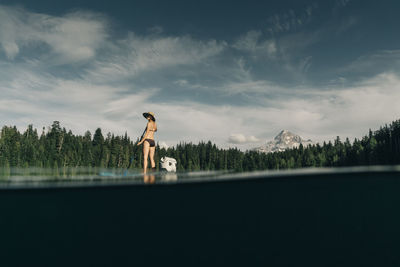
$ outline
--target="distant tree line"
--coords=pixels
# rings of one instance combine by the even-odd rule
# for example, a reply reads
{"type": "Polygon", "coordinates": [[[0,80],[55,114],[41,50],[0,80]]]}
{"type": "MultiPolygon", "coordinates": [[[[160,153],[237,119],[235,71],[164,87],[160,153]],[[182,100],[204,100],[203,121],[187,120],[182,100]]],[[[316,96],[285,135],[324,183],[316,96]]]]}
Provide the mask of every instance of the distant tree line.
{"type": "Polygon", "coordinates": [[[166,151],[178,160],[178,169],[185,170],[225,170],[248,171],[273,169],[287,169],[309,167],[328,167],[351,166],[374,165],[387,165],[400,164],[400,119],[384,126],[373,133],[370,129],[368,134],[360,139],[356,139],[351,143],[347,137],[343,143],[338,136],[333,142],[329,141],[322,144],[309,145],[305,147],[302,145],[296,148],[290,149],[280,152],[268,153],[264,153],[252,150],[244,152],[237,149],[219,149],[210,142],[196,145],[190,144],[181,144],[166,151]]]}
{"type": "MultiPolygon", "coordinates": [[[[168,156],[177,159],[177,171],[222,170],[247,171],[273,169],[286,169],[308,167],[323,167],[392,164],[400,164],[400,119],[373,132],[370,130],[368,134],[361,139],[356,139],[351,143],[348,137],[343,143],[338,136],[334,142],[298,147],[281,152],[265,153],[250,150],[243,152],[236,148],[221,149],[209,141],[196,144],[188,143],[181,143],[168,149],[162,148],[157,144],[155,157],[157,168],[161,157],[168,156]]],[[[36,167],[56,169],[56,170],[79,167],[114,168],[120,169],[124,168],[137,169],[141,168],[143,160],[141,147],[136,146],[137,140],[133,141],[127,135],[119,136],[109,133],[105,137],[99,127],[93,135],[88,131],[83,135],[76,135],[62,127],[58,121],[54,121],[51,127],[39,133],[30,124],[25,132],[21,133],[14,127],[4,126],[1,131],[0,140],[0,167],[6,174],[14,168],[36,167]]]]}

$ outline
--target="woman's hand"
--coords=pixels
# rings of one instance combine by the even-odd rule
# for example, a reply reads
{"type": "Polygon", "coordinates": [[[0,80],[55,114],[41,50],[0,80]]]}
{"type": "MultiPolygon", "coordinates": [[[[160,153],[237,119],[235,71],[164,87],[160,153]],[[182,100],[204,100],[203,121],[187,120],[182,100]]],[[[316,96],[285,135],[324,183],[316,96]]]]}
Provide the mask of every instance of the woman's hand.
{"type": "Polygon", "coordinates": [[[143,140],[137,143],[138,146],[142,144],[143,142],[143,140]]]}

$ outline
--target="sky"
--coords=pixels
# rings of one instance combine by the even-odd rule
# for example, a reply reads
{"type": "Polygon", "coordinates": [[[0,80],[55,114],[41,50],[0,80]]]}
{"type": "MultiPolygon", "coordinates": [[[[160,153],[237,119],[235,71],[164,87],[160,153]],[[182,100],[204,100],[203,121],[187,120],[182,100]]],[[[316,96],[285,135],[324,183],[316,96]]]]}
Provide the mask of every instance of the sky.
{"type": "Polygon", "coordinates": [[[400,15],[400,2],[393,0],[378,1],[344,0],[318,1],[299,0],[261,1],[126,1],[62,0],[58,1],[34,0],[9,1],[0,0],[0,125],[16,125],[22,132],[30,123],[40,131],[56,120],[64,127],[78,135],[100,127],[105,135],[108,131],[120,135],[126,132],[134,140],[141,135],[146,123],[141,113],[148,111],[155,113],[159,130],[156,135],[157,141],[168,146],[183,142],[212,141],[222,148],[233,147],[244,149],[260,146],[285,129],[317,142],[329,141],[339,136],[342,140],[360,138],[367,133],[400,118],[400,15]]]}

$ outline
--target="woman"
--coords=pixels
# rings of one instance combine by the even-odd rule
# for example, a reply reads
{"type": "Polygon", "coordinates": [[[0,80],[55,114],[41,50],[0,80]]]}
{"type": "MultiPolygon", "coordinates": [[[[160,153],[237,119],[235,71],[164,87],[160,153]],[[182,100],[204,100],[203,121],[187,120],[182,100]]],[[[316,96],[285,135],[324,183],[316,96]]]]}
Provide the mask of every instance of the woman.
{"type": "Polygon", "coordinates": [[[150,153],[150,160],[152,169],[154,172],[156,168],[154,159],[155,149],[154,132],[158,131],[157,130],[157,125],[156,125],[154,113],[150,112],[146,112],[142,114],[148,121],[145,132],[142,137],[142,138],[138,144],[139,145],[144,144],[143,147],[143,163],[144,173],[148,172],[147,171],[148,161],[148,157],[150,153]]]}

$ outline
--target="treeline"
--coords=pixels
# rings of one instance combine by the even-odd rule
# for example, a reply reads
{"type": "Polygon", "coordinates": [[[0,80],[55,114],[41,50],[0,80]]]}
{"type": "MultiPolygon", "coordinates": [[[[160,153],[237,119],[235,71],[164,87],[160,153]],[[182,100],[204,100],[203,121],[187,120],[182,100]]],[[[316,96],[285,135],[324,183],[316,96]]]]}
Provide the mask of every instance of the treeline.
{"type": "MultiPolygon", "coordinates": [[[[369,134],[360,139],[355,139],[352,143],[348,138],[344,142],[338,137],[332,142],[295,148],[280,152],[266,154],[255,151],[249,151],[243,152],[238,149],[221,149],[210,142],[202,142],[198,144],[182,143],[168,149],[160,148],[157,143],[155,159],[158,169],[160,157],[167,156],[177,159],[177,171],[222,170],[247,171],[273,169],[284,169],[310,167],[352,166],[363,165],[400,164],[400,119],[373,132],[370,129],[369,134]]],[[[61,127],[59,122],[55,121],[47,130],[43,129],[40,135],[30,124],[25,132],[21,133],[14,127],[4,126],[1,131],[0,140],[0,166],[6,171],[15,167],[34,167],[60,169],[79,167],[114,168],[119,169],[123,168],[138,169],[142,167],[142,148],[135,145],[138,140],[133,141],[127,135],[117,136],[109,133],[104,136],[99,127],[93,135],[88,131],[82,136],[74,134],[61,127]]]]}
{"type": "Polygon", "coordinates": [[[196,145],[192,144],[180,144],[174,148],[168,149],[167,154],[176,158],[178,162],[178,169],[183,170],[225,170],[248,171],[274,169],[285,169],[309,167],[324,167],[377,165],[400,164],[400,119],[390,124],[385,126],[374,132],[370,130],[368,134],[360,139],[356,139],[352,142],[347,138],[343,143],[338,136],[333,143],[331,141],[305,147],[301,145],[297,148],[289,149],[282,152],[268,153],[268,154],[255,151],[249,151],[243,152],[237,149],[219,149],[210,142],[196,145]]]}
{"type": "MultiPolygon", "coordinates": [[[[140,155],[139,150],[126,134],[123,136],[116,136],[110,133],[104,137],[99,127],[93,135],[88,130],[83,136],[75,135],[71,132],[61,127],[59,121],[54,121],[52,125],[46,132],[44,127],[40,136],[35,128],[30,124],[25,132],[20,133],[15,126],[13,127],[4,126],[1,131],[0,140],[0,167],[6,168],[25,167],[56,168],[79,167],[123,168],[127,167],[132,156],[136,155],[140,155]]],[[[132,168],[139,168],[141,162],[138,156],[136,160],[132,161],[132,168]]]]}

